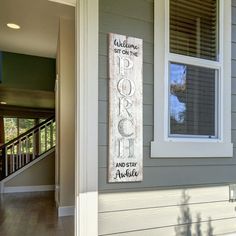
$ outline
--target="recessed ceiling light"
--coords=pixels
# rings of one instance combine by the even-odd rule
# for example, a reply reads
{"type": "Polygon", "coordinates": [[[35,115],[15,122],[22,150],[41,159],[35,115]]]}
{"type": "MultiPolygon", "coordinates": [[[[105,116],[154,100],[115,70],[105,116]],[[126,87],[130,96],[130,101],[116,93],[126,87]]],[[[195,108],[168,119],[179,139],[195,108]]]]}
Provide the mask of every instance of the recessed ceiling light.
{"type": "Polygon", "coordinates": [[[7,26],[12,29],[20,29],[21,27],[19,25],[12,23],[7,23],[7,26]]]}
{"type": "Polygon", "coordinates": [[[0,104],[2,105],[6,105],[7,103],[8,102],[1,101],[0,104]]]}

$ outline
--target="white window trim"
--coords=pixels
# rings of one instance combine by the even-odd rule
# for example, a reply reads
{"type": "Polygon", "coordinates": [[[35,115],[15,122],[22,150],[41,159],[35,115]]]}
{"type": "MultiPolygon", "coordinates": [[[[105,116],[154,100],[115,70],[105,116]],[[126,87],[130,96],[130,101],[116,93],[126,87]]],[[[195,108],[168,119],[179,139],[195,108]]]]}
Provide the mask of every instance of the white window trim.
{"type": "MultiPolygon", "coordinates": [[[[155,19],[154,23],[155,27],[154,38],[155,45],[154,54],[154,140],[151,144],[151,157],[156,158],[163,158],[168,157],[173,158],[196,157],[233,157],[233,146],[231,142],[231,0],[220,1],[220,30],[222,30],[220,34],[220,48],[221,54],[218,62],[210,62],[210,63],[210,67],[214,66],[215,68],[220,69],[221,77],[219,81],[219,118],[218,137],[217,139],[189,138],[173,138],[168,137],[168,63],[165,62],[174,56],[169,54],[169,42],[168,38],[169,32],[167,31],[169,22],[169,0],[155,0],[155,19]]],[[[186,62],[187,64],[191,64],[208,67],[209,65],[209,60],[192,58],[178,55],[182,62],[186,62]]]]}

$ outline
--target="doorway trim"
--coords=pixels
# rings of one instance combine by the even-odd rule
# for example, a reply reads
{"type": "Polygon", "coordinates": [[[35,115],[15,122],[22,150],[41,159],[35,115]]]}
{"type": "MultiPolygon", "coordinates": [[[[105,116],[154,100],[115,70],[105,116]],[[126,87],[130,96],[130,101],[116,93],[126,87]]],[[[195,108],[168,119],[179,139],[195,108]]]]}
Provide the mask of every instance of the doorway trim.
{"type": "Polygon", "coordinates": [[[75,144],[76,148],[75,183],[76,206],[75,213],[75,236],[98,236],[98,39],[99,29],[98,25],[99,17],[99,0],[77,0],[76,5],[76,87],[76,117],[75,144]]]}

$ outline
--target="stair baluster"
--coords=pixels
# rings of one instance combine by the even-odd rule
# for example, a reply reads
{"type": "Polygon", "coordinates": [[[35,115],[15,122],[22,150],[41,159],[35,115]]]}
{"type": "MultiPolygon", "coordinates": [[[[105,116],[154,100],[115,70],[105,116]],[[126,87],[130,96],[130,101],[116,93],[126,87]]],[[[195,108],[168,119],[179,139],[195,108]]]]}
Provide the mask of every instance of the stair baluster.
{"type": "Polygon", "coordinates": [[[20,135],[16,138],[1,146],[0,149],[0,180],[1,180],[12,174],[32,161],[36,159],[49,150],[55,146],[54,138],[55,136],[53,132],[55,132],[54,128],[55,122],[55,117],[53,117],[48,119],[40,124],[36,125],[35,127],[20,135]]]}

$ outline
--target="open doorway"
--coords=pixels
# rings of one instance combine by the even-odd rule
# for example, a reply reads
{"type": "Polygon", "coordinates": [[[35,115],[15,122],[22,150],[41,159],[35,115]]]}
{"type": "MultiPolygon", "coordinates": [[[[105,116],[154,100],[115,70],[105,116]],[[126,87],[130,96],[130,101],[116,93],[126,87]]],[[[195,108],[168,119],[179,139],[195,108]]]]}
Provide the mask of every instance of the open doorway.
{"type": "MultiPolygon", "coordinates": [[[[30,201],[34,202],[35,199],[45,199],[52,211],[52,217],[51,222],[62,235],[68,235],[69,231],[72,235],[73,224],[73,218],[66,220],[69,229],[63,234],[66,230],[58,224],[57,217],[72,215],[74,211],[74,153],[70,150],[74,150],[74,126],[73,104],[74,100],[74,50],[74,33],[75,7],[46,0],[3,0],[0,4],[0,132],[0,156],[1,188],[3,203],[0,210],[0,214],[4,213],[7,207],[11,208],[12,198],[19,197],[25,203],[28,195],[30,201]]],[[[12,230],[0,224],[0,234],[6,235],[22,235],[16,232],[12,234],[12,230]]],[[[41,235],[47,235],[47,226],[45,221],[41,235]]],[[[35,217],[42,213],[38,207],[39,213],[35,213],[35,217]]],[[[28,232],[27,229],[21,229],[21,232],[28,232]]],[[[15,217],[22,213],[16,212],[15,217]]],[[[52,228],[48,232],[53,233],[52,228]]]]}

